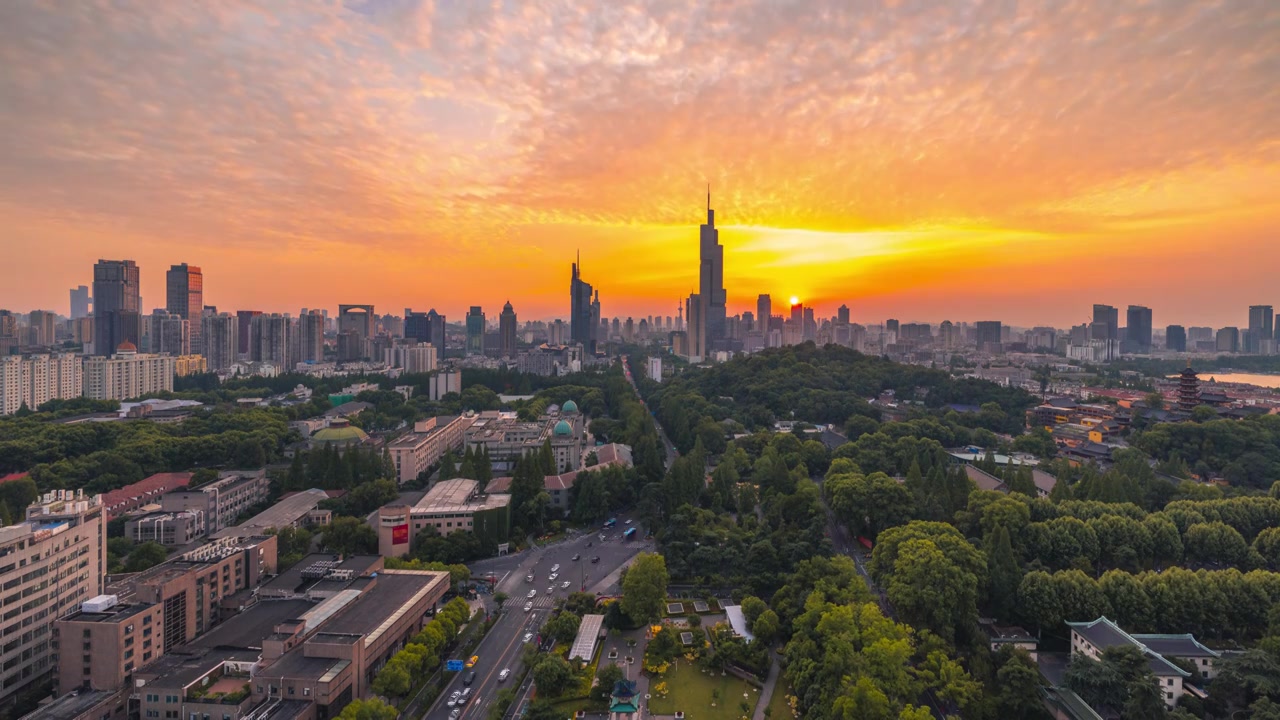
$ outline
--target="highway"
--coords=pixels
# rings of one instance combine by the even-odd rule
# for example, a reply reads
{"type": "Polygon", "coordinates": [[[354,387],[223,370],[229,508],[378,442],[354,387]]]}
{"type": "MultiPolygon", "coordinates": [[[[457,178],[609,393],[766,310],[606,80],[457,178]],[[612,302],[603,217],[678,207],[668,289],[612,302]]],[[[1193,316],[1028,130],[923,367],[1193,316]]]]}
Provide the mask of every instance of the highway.
{"type": "MultiPolygon", "coordinates": [[[[498,692],[505,687],[516,689],[522,672],[521,659],[525,645],[523,638],[528,632],[535,635],[551,614],[556,600],[582,588],[594,595],[612,595],[618,593],[618,579],[621,568],[640,552],[653,550],[652,544],[641,541],[624,542],[621,538],[627,515],[618,515],[618,525],[611,530],[583,533],[551,545],[533,549],[515,555],[479,561],[471,565],[473,577],[480,578],[492,573],[497,580],[496,590],[509,595],[501,616],[474,653],[479,659],[473,670],[476,674],[470,700],[462,709],[459,720],[482,720],[496,701],[498,692]],[[552,567],[558,564],[560,568],[555,582],[548,579],[552,567]],[[507,681],[499,681],[498,676],[503,668],[512,671],[507,681]],[[528,614],[522,608],[530,601],[534,606],[528,614]],[[537,590],[532,602],[527,596],[530,590],[537,590]],[[528,583],[525,577],[533,574],[536,582],[528,583]],[[590,562],[598,555],[599,563],[590,562]],[[602,531],[606,540],[599,539],[602,531]]],[[[423,718],[429,720],[449,720],[451,710],[446,703],[452,692],[461,690],[468,670],[455,676],[423,718]]]]}

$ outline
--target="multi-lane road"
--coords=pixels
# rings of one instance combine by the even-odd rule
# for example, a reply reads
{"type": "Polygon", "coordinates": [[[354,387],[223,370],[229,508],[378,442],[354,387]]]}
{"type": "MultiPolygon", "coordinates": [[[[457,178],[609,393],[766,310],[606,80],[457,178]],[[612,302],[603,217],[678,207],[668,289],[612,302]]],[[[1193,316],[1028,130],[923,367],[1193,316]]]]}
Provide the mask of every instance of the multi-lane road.
{"type": "MultiPolygon", "coordinates": [[[[507,687],[516,688],[521,674],[525,635],[532,633],[534,638],[551,613],[555,602],[582,588],[591,594],[616,595],[620,570],[639,552],[652,549],[652,545],[642,541],[622,541],[627,515],[619,515],[617,528],[577,535],[565,540],[510,556],[480,561],[472,565],[473,577],[480,578],[493,574],[496,579],[496,590],[509,596],[498,620],[474,653],[478,658],[470,701],[461,707],[460,720],[480,720],[486,717],[500,690],[507,687]],[[554,565],[560,565],[555,582],[548,579],[554,565]],[[511,671],[505,682],[498,680],[503,668],[511,671]],[[534,604],[529,613],[523,609],[528,601],[534,604]],[[530,590],[537,590],[532,602],[527,596],[530,590]],[[526,580],[528,575],[534,575],[534,583],[526,580]]],[[[452,710],[446,703],[453,692],[462,690],[465,677],[471,672],[465,670],[454,677],[439,698],[423,717],[427,720],[449,720],[452,710]]]]}

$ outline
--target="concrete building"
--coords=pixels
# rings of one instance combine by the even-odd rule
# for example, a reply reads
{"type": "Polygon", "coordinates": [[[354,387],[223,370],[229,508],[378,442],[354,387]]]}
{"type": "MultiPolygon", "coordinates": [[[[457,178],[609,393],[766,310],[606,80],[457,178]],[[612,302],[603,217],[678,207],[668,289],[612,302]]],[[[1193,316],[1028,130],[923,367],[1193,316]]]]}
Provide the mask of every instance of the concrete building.
{"type": "MultiPolygon", "coordinates": [[[[543,477],[543,482],[548,498],[548,506],[568,512],[572,510],[571,501],[572,490],[581,472],[601,470],[614,466],[628,468],[633,466],[631,447],[615,443],[597,447],[592,450],[596,455],[596,461],[591,465],[582,469],[543,477]]],[[[509,493],[512,477],[506,476],[492,479],[485,488],[488,494],[500,494],[509,493]]]]}
{"type": "Polygon", "coordinates": [[[149,504],[158,502],[163,494],[188,486],[193,474],[185,471],[177,473],[157,473],[137,482],[102,495],[102,502],[107,522],[149,504]]]}
{"type": "Polygon", "coordinates": [[[325,491],[313,488],[289,495],[243,523],[217,531],[210,536],[214,539],[253,537],[288,528],[327,524],[332,518],[332,511],[318,509],[319,503],[330,498],[325,491]]]}
{"type": "Polygon", "coordinates": [[[83,396],[83,371],[82,356],[74,354],[60,354],[62,355],[0,356],[0,415],[12,414],[24,405],[33,410],[52,399],[69,399],[83,396]]]}
{"type": "Polygon", "coordinates": [[[296,364],[298,355],[292,320],[289,316],[274,313],[257,315],[251,319],[249,333],[249,360],[256,362],[270,363],[282,368],[291,368],[296,364]]]}
{"type": "Polygon", "coordinates": [[[437,349],[429,343],[417,343],[410,345],[397,345],[389,349],[387,361],[390,366],[402,368],[406,374],[418,374],[435,372],[438,367],[438,356],[437,349]]]}
{"type": "Polygon", "coordinates": [[[175,376],[181,377],[208,372],[208,368],[207,359],[201,355],[186,355],[174,357],[174,366],[175,376]]]}
{"type": "Polygon", "coordinates": [[[93,300],[94,331],[93,354],[108,356],[122,344],[128,342],[137,347],[141,341],[140,315],[141,311],[140,284],[140,270],[133,260],[116,261],[101,259],[94,265],[93,300]]]}
{"type": "Polygon", "coordinates": [[[234,471],[221,473],[218,480],[196,488],[175,491],[163,495],[160,500],[162,510],[169,512],[191,511],[201,513],[205,519],[206,532],[215,533],[234,524],[240,514],[261,503],[268,497],[269,485],[265,470],[252,471],[234,471]]]}
{"type": "Polygon", "coordinates": [[[507,541],[510,530],[510,494],[481,494],[478,481],[460,478],[438,482],[413,506],[398,502],[379,508],[376,519],[379,544],[379,554],[385,557],[398,557],[408,553],[417,534],[427,527],[433,528],[437,534],[446,535],[459,530],[472,532],[481,539],[500,543],[507,541]]]}
{"type": "Polygon", "coordinates": [[[485,316],[481,306],[471,306],[465,318],[466,339],[465,350],[465,355],[484,355],[484,338],[486,323],[485,316]]]}
{"type": "Polygon", "coordinates": [[[577,410],[576,404],[570,399],[559,412],[551,413],[531,422],[518,420],[514,413],[488,411],[480,413],[466,431],[466,447],[474,452],[487,452],[495,470],[510,470],[517,460],[527,454],[540,451],[545,443],[550,443],[557,468],[567,472],[581,467],[586,436],[586,420],[577,410]]]}
{"type": "Polygon", "coordinates": [[[428,343],[435,347],[439,356],[443,357],[445,349],[445,331],[446,321],[445,316],[438,313],[433,309],[425,313],[416,312],[406,307],[404,337],[423,343],[428,343]]]}
{"type": "Polygon", "coordinates": [[[658,356],[648,357],[647,373],[650,379],[656,382],[662,382],[662,358],[658,356]]]}
{"type": "Polygon", "coordinates": [[[206,516],[200,511],[179,511],[177,512],[154,512],[132,517],[125,522],[124,535],[136,543],[155,542],[168,547],[178,547],[187,545],[206,535],[206,516]]]}
{"type": "Polygon", "coordinates": [[[439,461],[446,451],[461,451],[465,437],[465,432],[475,420],[475,415],[433,417],[416,423],[413,431],[401,436],[388,444],[387,448],[395,465],[398,483],[402,485],[416,479],[439,461]]]}
{"type": "Polygon", "coordinates": [[[91,300],[88,286],[82,285],[70,290],[70,319],[74,320],[90,316],[90,304],[91,300]]]}
{"type": "Polygon", "coordinates": [[[320,311],[312,310],[301,315],[298,322],[298,349],[297,358],[299,362],[307,363],[322,362],[324,358],[324,318],[320,311]]]}
{"type": "Polygon", "coordinates": [[[59,651],[52,631],[55,620],[74,611],[84,601],[101,594],[105,569],[105,525],[101,498],[67,491],[45,493],[36,503],[27,508],[25,520],[0,529],[0,582],[4,589],[4,626],[0,633],[0,705],[6,704],[16,696],[45,680],[57,664],[59,651]]]}
{"type": "Polygon", "coordinates": [[[338,314],[338,329],[339,333],[348,332],[353,332],[357,334],[362,342],[370,338],[375,334],[375,313],[373,304],[363,305],[350,304],[346,305],[339,305],[338,314]]]}
{"type": "Polygon", "coordinates": [[[462,393],[461,371],[457,370],[451,371],[440,371],[431,376],[428,381],[429,399],[437,401],[450,393],[462,393]]]}
{"type": "Polygon", "coordinates": [[[189,323],[190,332],[189,347],[182,352],[162,351],[177,355],[201,351],[201,326],[200,321],[203,315],[203,276],[200,268],[183,263],[179,265],[173,265],[166,274],[166,310],[189,323]]]}
{"type": "Polygon", "coordinates": [[[209,370],[215,372],[226,371],[238,361],[238,322],[237,317],[224,313],[203,316],[202,320],[203,354],[207,360],[209,370]]]}
{"type": "Polygon", "coordinates": [[[1186,691],[1186,686],[1194,681],[1211,679],[1216,673],[1215,665],[1221,654],[1198,643],[1192,635],[1131,635],[1104,616],[1089,622],[1066,622],[1071,631],[1071,654],[1086,656],[1099,661],[1104,650],[1110,647],[1128,645],[1138,648],[1149,660],[1149,665],[1167,706],[1173,709],[1186,691]],[[1185,659],[1197,668],[1198,675],[1194,676],[1170,661],[1170,657],[1185,659]]]}
{"type": "Polygon", "coordinates": [[[149,603],[121,604],[115,595],[101,595],[79,605],[74,613],[54,623],[53,635],[58,646],[54,692],[55,696],[75,691],[110,691],[122,689],[134,670],[146,666],[163,655],[163,605],[149,603]]]}
{"type": "MultiPolygon", "coordinates": [[[[149,316],[150,336],[150,344],[148,350],[153,353],[180,356],[192,354],[191,324],[181,316],[167,311],[158,311],[149,316]]],[[[196,324],[200,324],[198,316],[196,324]]]]}
{"type": "Polygon", "coordinates": [[[127,400],[147,394],[173,390],[176,367],[175,358],[165,355],[139,354],[131,344],[125,342],[112,357],[87,357],[84,361],[84,396],[92,399],[103,400],[127,400]]]}
{"type": "Polygon", "coordinates": [[[516,357],[516,344],[517,316],[511,303],[507,300],[499,317],[500,357],[512,358],[516,357]]]}

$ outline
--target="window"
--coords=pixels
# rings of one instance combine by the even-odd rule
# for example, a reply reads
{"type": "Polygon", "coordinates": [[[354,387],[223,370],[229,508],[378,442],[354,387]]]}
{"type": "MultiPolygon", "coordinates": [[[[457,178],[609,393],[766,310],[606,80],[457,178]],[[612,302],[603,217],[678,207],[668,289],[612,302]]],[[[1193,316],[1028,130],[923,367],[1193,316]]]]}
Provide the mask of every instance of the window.
{"type": "Polygon", "coordinates": [[[1172,686],[1174,682],[1172,678],[1170,678],[1166,680],[1168,686],[1172,686]]]}

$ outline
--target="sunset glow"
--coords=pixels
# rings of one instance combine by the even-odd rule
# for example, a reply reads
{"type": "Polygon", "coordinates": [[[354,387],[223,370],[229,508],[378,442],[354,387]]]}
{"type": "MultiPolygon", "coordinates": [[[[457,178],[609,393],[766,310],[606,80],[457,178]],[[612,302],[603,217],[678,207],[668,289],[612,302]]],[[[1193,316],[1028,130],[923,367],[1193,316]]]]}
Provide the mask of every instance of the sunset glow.
{"type": "Polygon", "coordinates": [[[204,268],[208,304],[282,312],[373,302],[381,313],[436,306],[454,320],[476,303],[495,314],[509,296],[523,319],[566,315],[570,264],[577,251],[607,315],[671,314],[697,284],[697,235],[708,181],[720,231],[730,312],[754,309],[756,294],[799,295],[823,317],[847,302],[856,321],[1004,318],[1008,322],[1075,324],[1094,302],[1141,303],[1188,323],[1239,323],[1258,286],[1272,287],[1280,260],[1280,5],[1274,2],[924,3],[827,1],[490,3],[417,0],[146,2],[19,2],[0,5],[0,145],[0,308],[67,310],[67,288],[88,282],[95,259],[129,257],[142,266],[144,307],[162,307],[163,269],[184,261],[204,268]]]}

